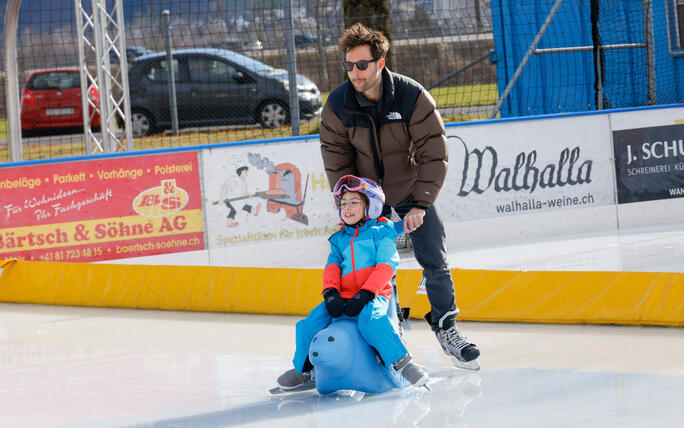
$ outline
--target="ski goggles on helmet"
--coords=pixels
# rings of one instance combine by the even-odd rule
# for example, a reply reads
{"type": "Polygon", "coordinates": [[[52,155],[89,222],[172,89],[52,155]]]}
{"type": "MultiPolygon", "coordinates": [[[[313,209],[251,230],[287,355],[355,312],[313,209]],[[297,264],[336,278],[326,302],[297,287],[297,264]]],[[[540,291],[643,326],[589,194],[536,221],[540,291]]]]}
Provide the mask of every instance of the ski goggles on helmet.
{"type": "Polygon", "coordinates": [[[353,192],[357,192],[367,187],[367,182],[366,182],[360,178],[353,175],[347,175],[340,178],[337,182],[333,190],[334,195],[337,197],[341,196],[344,190],[353,192]]]}

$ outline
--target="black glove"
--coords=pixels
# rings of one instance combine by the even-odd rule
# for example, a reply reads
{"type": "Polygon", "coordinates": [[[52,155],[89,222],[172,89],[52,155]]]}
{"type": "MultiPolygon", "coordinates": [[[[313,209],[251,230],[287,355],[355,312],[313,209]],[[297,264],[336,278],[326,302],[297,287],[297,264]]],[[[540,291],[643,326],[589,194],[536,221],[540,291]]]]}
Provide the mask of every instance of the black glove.
{"type": "Polygon", "coordinates": [[[344,312],[345,302],[336,288],[329,288],[324,291],[323,295],[325,300],[325,306],[331,317],[336,318],[340,316],[344,312]]]}
{"type": "Polygon", "coordinates": [[[348,299],[346,304],[346,308],[344,312],[346,316],[354,316],[358,314],[366,304],[374,298],[375,294],[367,290],[362,289],[349,299],[348,299]]]}

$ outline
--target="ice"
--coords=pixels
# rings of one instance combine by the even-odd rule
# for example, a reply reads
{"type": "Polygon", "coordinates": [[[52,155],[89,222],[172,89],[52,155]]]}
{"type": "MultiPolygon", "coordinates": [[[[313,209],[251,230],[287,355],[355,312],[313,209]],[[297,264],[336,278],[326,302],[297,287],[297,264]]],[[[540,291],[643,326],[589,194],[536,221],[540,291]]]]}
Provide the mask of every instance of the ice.
{"type": "MultiPolygon", "coordinates": [[[[22,427],[218,427],[227,426],[322,427],[379,426],[472,427],[683,426],[684,416],[680,401],[684,393],[684,333],[681,328],[459,322],[459,328],[481,348],[480,371],[455,369],[424,322],[412,320],[404,335],[414,359],[431,373],[430,390],[413,388],[378,395],[343,393],[322,397],[314,391],[274,396],[268,392],[278,375],[290,368],[294,344],[294,325],[299,317],[46,306],[1,303],[0,312],[0,425],[22,427]]],[[[452,267],[499,269],[609,270],[682,271],[684,262],[684,230],[661,227],[616,235],[598,234],[455,251],[449,255],[452,267]]],[[[403,253],[402,267],[415,267],[415,261],[403,253]]]]}

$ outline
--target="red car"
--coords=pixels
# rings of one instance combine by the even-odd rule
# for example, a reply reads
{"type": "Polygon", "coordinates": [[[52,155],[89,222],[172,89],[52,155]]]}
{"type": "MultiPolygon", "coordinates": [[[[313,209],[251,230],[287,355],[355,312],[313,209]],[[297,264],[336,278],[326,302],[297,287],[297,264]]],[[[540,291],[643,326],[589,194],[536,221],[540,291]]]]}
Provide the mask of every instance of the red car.
{"type": "MultiPolygon", "coordinates": [[[[41,132],[39,131],[72,128],[77,131],[76,127],[82,130],[83,124],[79,69],[52,69],[33,72],[28,78],[24,86],[21,99],[21,117],[22,135],[27,136],[41,132]]],[[[89,94],[93,102],[98,103],[98,94],[95,88],[91,87],[89,94]]],[[[91,122],[91,127],[100,127],[100,117],[96,112],[91,122]]]]}

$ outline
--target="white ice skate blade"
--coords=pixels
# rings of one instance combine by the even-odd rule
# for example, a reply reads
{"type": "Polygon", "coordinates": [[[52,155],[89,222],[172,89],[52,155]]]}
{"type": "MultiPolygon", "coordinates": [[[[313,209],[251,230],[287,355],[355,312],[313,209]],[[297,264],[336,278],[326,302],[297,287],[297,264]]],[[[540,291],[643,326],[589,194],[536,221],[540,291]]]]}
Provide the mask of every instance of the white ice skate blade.
{"type": "Polygon", "coordinates": [[[450,356],[455,367],[467,370],[478,371],[480,370],[479,359],[480,358],[477,358],[468,362],[465,362],[461,361],[455,357],[454,356],[450,356]]]}

